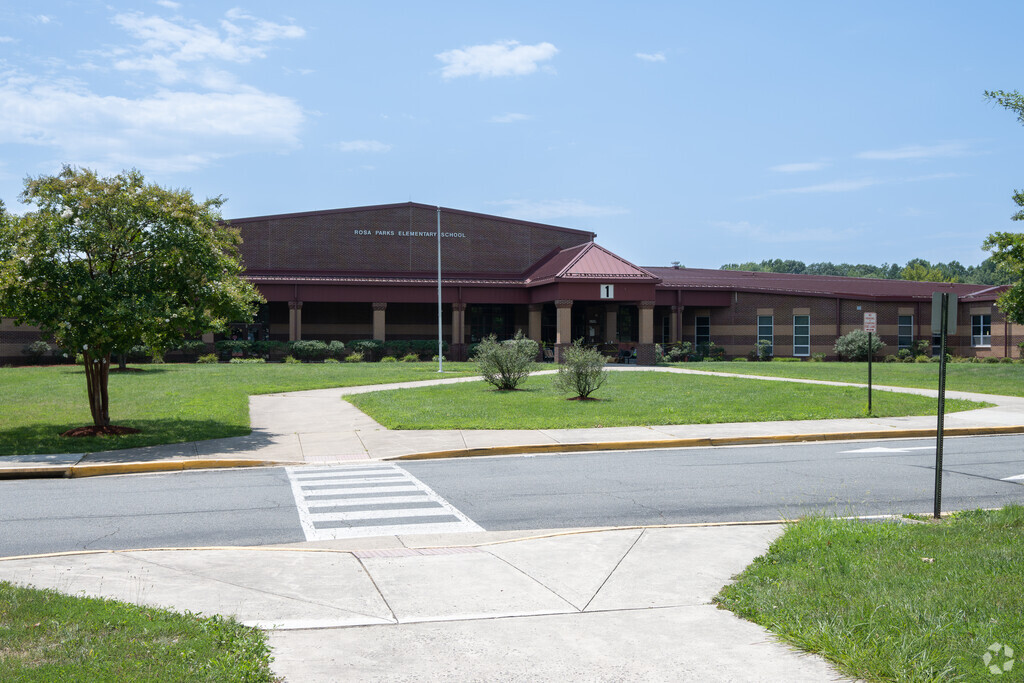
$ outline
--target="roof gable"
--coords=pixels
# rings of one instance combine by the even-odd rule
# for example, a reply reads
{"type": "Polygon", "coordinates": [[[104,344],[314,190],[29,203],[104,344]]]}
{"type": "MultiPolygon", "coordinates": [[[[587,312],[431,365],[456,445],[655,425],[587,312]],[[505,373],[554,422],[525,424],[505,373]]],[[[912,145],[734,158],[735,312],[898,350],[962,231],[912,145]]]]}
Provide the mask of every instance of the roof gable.
{"type": "Polygon", "coordinates": [[[555,280],[601,279],[611,281],[636,281],[656,283],[661,279],[650,272],[631,263],[591,241],[577,246],[562,250],[543,261],[527,277],[527,284],[538,284],[542,282],[555,280]]]}

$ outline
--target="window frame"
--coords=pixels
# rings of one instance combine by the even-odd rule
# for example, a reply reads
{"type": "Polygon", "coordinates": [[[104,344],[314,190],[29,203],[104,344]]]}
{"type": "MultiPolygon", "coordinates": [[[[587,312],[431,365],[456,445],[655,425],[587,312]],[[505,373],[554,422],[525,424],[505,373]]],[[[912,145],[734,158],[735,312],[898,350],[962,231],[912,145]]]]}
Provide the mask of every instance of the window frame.
{"type": "Polygon", "coordinates": [[[991,314],[971,314],[971,346],[974,348],[991,348],[991,314]]]}
{"type": "Polygon", "coordinates": [[[757,343],[764,339],[769,340],[769,354],[774,355],[774,315],[756,315],[757,323],[757,334],[756,339],[757,343]],[[764,320],[768,320],[767,324],[763,323],[764,320]],[[767,333],[763,330],[767,327],[767,333]]]}
{"type": "Polygon", "coordinates": [[[794,314],[793,319],[793,357],[810,357],[810,326],[810,314],[802,314],[798,315],[794,314]],[[806,343],[798,343],[800,340],[806,340],[806,343]],[[804,319],[804,322],[799,322],[799,319],[804,319]],[[805,330],[800,333],[801,329],[805,330]]]}
{"type": "Polygon", "coordinates": [[[912,349],[914,344],[914,315],[897,315],[897,349],[912,349]],[[909,322],[902,322],[909,319],[909,322]]]}
{"type": "Polygon", "coordinates": [[[710,316],[695,316],[695,327],[694,342],[695,346],[699,346],[702,344],[710,344],[711,340],[711,331],[710,316]],[[706,329],[706,335],[701,335],[701,328],[706,329]],[[701,323],[702,320],[706,321],[705,323],[701,323]]]}

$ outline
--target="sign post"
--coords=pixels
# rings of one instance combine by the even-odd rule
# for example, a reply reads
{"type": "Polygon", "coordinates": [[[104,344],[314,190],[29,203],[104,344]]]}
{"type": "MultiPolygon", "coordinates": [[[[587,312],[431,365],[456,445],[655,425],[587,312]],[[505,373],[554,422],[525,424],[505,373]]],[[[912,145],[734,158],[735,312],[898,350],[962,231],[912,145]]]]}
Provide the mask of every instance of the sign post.
{"type": "Polygon", "coordinates": [[[936,453],[933,516],[938,520],[941,516],[941,496],[943,457],[944,407],[946,371],[947,339],[949,328],[956,329],[956,297],[944,292],[934,292],[932,302],[932,333],[940,335],[940,354],[937,417],[936,453]]]}
{"type": "Polygon", "coordinates": [[[874,312],[865,312],[863,326],[868,335],[867,343],[868,361],[868,399],[867,410],[870,415],[872,408],[872,361],[873,357],[872,338],[872,334],[877,331],[877,314],[874,312]]]}

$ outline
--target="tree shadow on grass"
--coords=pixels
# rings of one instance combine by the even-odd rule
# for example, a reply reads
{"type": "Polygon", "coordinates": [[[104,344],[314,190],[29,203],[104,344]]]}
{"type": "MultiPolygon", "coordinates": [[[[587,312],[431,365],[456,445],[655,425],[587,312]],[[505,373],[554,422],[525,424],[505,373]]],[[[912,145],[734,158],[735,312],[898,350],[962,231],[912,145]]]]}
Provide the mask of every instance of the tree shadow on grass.
{"type": "Polygon", "coordinates": [[[140,429],[140,434],[72,438],[59,436],[62,432],[84,425],[71,423],[59,424],[34,424],[8,429],[0,430],[0,456],[19,455],[73,453],[90,453],[235,437],[248,437],[244,448],[238,447],[239,451],[269,445],[271,441],[269,435],[253,432],[248,427],[212,420],[152,419],[116,420],[118,425],[140,429]]]}

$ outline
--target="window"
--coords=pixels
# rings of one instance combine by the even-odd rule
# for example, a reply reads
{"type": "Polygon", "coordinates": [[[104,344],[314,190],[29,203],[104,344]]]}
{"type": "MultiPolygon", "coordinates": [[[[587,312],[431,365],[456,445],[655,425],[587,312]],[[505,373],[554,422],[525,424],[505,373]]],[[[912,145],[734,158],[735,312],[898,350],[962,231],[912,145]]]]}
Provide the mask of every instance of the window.
{"type": "Polygon", "coordinates": [[[984,314],[982,315],[971,315],[972,325],[972,340],[971,345],[974,347],[991,347],[991,314],[984,314]]]}
{"type": "Polygon", "coordinates": [[[795,315],[793,319],[793,356],[810,356],[810,328],[809,315],[795,315]]]}
{"type": "Polygon", "coordinates": [[[709,344],[711,340],[710,329],[710,316],[695,316],[695,344],[698,346],[702,344],[709,344]]]}
{"type": "Polygon", "coordinates": [[[757,342],[765,340],[769,343],[768,353],[773,355],[773,347],[774,341],[773,336],[773,316],[757,316],[757,342]]]}
{"type": "Polygon", "coordinates": [[[911,349],[914,341],[913,328],[913,315],[906,316],[900,315],[898,318],[898,349],[911,349]]]}

